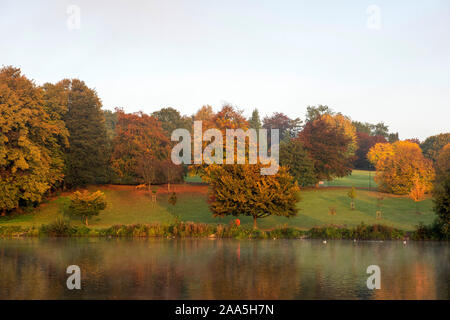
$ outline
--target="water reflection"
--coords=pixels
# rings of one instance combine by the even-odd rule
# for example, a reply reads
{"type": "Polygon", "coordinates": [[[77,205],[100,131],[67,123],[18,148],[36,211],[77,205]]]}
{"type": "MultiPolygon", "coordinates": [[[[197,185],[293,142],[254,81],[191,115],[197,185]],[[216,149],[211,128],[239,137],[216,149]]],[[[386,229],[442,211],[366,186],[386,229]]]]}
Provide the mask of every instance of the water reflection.
{"type": "Polygon", "coordinates": [[[129,299],[448,299],[450,282],[449,269],[449,248],[447,243],[409,243],[406,247],[400,242],[365,242],[333,241],[324,244],[319,241],[279,240],[217,240],[115,239],[28,239],[0,240],[0,299],[70,299],[74,298],[129,299]],[[65,285],[67,277],[66,268],[72,264],[80,266],[82,273],[82,290],[68,290],[65,285]],[[379,265],[382,273],[380,290],[368,290],[366,286],[366,267],[372,264],[379,265]]]}

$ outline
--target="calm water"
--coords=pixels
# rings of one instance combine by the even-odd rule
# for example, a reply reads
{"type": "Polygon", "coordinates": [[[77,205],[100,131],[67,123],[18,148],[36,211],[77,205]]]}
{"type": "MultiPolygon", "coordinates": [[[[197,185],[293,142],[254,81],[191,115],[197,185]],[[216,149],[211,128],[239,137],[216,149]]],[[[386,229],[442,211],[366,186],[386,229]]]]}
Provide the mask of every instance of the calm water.
{"type": "Polygon", "coordinates": [[[97,299],[308,299],[450,299],[449,245],[445,243],[432,243],[372,242],[330,241],[325,245],[320,241],[297,240],[221,240],[112,239],[0,239],[0,299],[69,299],[74,298],[97,299]],[[66,287],[66,267],[74,264],[80,266],[82,273],[82,290],[69,291],[66,287]],[[381,266],[381,290],[368,290],[366,284],[366,267],[373,264],[381,266]]]}

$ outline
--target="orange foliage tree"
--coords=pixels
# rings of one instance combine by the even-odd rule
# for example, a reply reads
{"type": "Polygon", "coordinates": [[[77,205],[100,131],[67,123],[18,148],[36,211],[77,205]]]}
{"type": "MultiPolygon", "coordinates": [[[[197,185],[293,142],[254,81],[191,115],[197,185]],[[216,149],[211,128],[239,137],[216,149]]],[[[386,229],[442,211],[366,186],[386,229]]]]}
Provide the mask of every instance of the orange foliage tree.
{"type": "MultiPolygon", "coordinates": [[[[298,195],[299,187],[285,167],[279,167],[279,171],[272,175],[261,175],[262,165],[258,160],[256,164],[248,164],[248,153],[246,153],[246,164],[215,164],[195,166],[202,169],[197,171],[202,174],[204,180],[210,184],[209,202],[211,210],[215,216],[236,215],[252,216],[255,229],[257,225],[257,219],[272,215],[287,216],[285,217],[295,216],[297,212],[296,204],[299,200],[298,195]]],[[[245,131],[250,127],[248,121],[243,117],[242,112],[226,104],[220,111],[215,114],[207,107],[203,107],[193,119],[207,121],[202,130],[213,128],[220,129],[224,142],[226,142],[226,129],[241,129],[245,131]]],[[[223,157],[226,158],[226,149],[224,144],[223,157]]],[[[234,149],[234,158],[236,162],[236,143],[234,149]]],[[[251,146],[258,148],[257,144],[251,146]]],[[[245,145],[249,146],[249,140],[245,145]]]]}
{"type": "Polygon", "coordinates": [[[298,139],[302,141],[304,147],[313,160],[315,173],[317,181],[325,179],[330,181],[335,177],[342,177],[350,174],[352,169],[352,159],[357,148],[357,142],[356,131],[350,120],[340,114],[334,115],[328,114],[324,114],[314,120],[307,122],[303,130],[299,135],[298,139]]]}
{"type": "Polygon", "coordinates": [[[151,184],[157,183],[170,182],[171,179],[180,180],[182,175],[182,167],[174,165],[170,159],[170,142],[164,132],[159,121],[154,117],[141,112],[126,114],[123,110],[117,109],[118,117],[118,122],[116,126],[116,136],[113,142],[113,148],[111,162],[112,166],[119,178],[119,182],[124,183],[145,183],[150,187],[151,184]]]}
{"type": "Polygon", "coordinates": [[[424,189],[424,193],[429,192],[432,187],[432,182],[434,178],[434,170],[431,161],[424,157],[418,144],[407,141],[398,141],[392,144],[386,143],[378,143],[369,150],[368,157],[369,161],[374,165],[377,171],[375,180],[379,185],[380,190],[385,192],[397,194],[409,194],[414,187],[414,183],[424,189]]]}

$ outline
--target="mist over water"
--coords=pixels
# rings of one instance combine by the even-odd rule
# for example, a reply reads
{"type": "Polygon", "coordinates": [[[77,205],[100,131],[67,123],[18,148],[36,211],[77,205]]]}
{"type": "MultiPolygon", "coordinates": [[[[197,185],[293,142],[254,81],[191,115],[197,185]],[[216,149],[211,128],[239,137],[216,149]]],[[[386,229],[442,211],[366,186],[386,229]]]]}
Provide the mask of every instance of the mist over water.
{"type": "Polygon", "coordinates": [[[63,239],[0,239],[0,299],[450,299],[450,285],[449,248],[447,243],[421,242],[371,242],[329,241],[325,245],[321,241],[305,240],[277,240],[137,239],[71,238],[63,239]],[[81,290],[68,290],[66,286],[66,268],[70,265],[78,265],[81,269],[81,290]],[[369,275],[365,272],[369,265],[378,265],[381,270],[381,290],[369,290],[365,284],[369,275]]]}

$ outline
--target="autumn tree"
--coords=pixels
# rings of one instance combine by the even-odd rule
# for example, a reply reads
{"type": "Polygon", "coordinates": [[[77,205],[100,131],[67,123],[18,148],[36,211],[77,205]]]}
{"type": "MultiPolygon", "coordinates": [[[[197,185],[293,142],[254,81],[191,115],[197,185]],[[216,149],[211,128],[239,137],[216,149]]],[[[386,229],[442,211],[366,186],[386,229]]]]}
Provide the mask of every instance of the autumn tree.
{"type": "Polygon", "coordinates": [[[354,210],[355,208],[354,199],[355,199],[357,195],[356,192],[356,190],[353,185],[352,188],[348,191],[347,195],[351,200],[351,210],[354,210]]]}
{"type": "Polygon", "coordinates": [[[388,143],[384,136],[376,135],[377,136],[370,135],[365,132],[357,132],[357,137],[358,145],[353,162],[355,168],[359,169],[372,170],[374,169],[373,165],[367,160],[367,155],[369,151],[375,144],[380,143],[388,143]]]}
{"type": "Polygon", "coordinates": [[[105,209],[107,205],[106,198],[103,192],[99,191],[91,193],[87,191],[81,192],[77,191],[73,193],[70,197],[70,204],[67,211],[67,214],[73,217],[77,217],[84,221],[87,227],[88,221],[92,216],[97,216],[100,212],[100,211],[105,209]]]}
{"type": "MultiPolygon", "coordinates": [[[[298,187],[285,167],[281,166],[275,175],[262,175],[261,170],[264,165],[258,159],[256,164],[250,164],[248,160],[248,153],[246,153],[246,164],[203,164],[201,173],[204,180],[210,184],[210,194],[209,199],[210,207],[215,216],[234,215],[245,215],[253,217],[255,228],[257,219],[272,215],[294,216],[297,211],[296,207],[298,187]]],[[[226,129],[241,129],[245,132],[249,127],[249,123],[243,116],[241,111],[229,105],[225,105],[209,120],[209,126],[220,130],[224,143],[226,139],[226,129]]],[[[246,150],[251,145],[249,140],[246,140],[246,150]]],[[[223,156],[226,159],[226,150],[224,145],[223,156]]],[[[236,160],[236,144],[233,154],[236,160]]],[[[258,148],[257,144],[251,147],[258,148]]],[[[194,119],[198,119],[197,114],[194,119]]]]}
{"type": "Polygon", "coordinates": [[[213,123],[215,115],[214,111],[210,105],[205,105],[200,108],[193,117],[194,122],[195,121],[202,121],[203,129],[204,131],[210,128],[214,128],[214,123],[213,123]]]}
{"type": "Polygon", "coordinates": [[[299,185],[300,186],[307,186],[316,184],[316,179],[313,160],[310,157],[307,152],[303,147],[302,142],[298,139],[292,139],[287,142],[282,142],[280,145],[280,165],[287,167],[289,172],[299,185]]]}
{"type": "Polygon", "coordinates": [[[210,208],[215,216],[224,216],[228,215],[239,216],[249,216],[253,218],[254,228],[257,228],[257,219],[273,215],[279,216],[292,217],[296,215],[298,210],[296,206],[299,188],[285,167],[280,167],[276,175],[260,175],[261,164],[249,165],[217,165],[213,164],[206,168],[206,181],[210,183],[211,189],[209,197],[210,208]]]}
{"type": "Polygon", "coordinates": [[[450,143],[450,133],[443,133],[441,134],[440,134],[428,137],[424,142],[420,145],[422,150],[425,157],[432,160],[435,163],[439,154],[439,153],[443,147],[449,143],[450,143]]]}
{"type": "Polygon", "coordinates": [[[101,109],[102,105],[100,100],[95,90],[88,88],[84,82],[77,79],[61,81],[67,86],[68,94],[68,101],[67,99],[68,110],[65,116],[65,122],[69,132],[69,148],[66,154],[66,173],[65,182],[70,187],[80,186],[97,183],[103,183],[107,182],[107,171],[108,149],[104,114],[101,109]]]}
{"type": "MultiPolygon", "coordinates": [[[[298,118],[292,119],[288,117],[288,116],[284,114],[279,112],[275,112],[272,116],[264,118],[263,123],[263,128],[268,130],[273,129],[278,129],[281,142],[282,141],[287,141],[292,138],[296,136],[301,129],[302,121],[298,118]]],[[[269,143],[270,146],[270,140],[269,143]]]]}
{"type": "Polygon", "coordinates": [[[431,190],[432,182],[434,175],[434,170],[430,161],[424,157],[420,148],[416,143],[405,141],[399,141],[392,144],[386,143],[379,143],[372,147],[368,154],[368,159],[375,167],[377,171],[375,180],[379,185],[380,190],[390,193],[399,194],[409,194],[414,185],[415,179],[424,187],[426,192],[431,190]]]}
{"type": "Polygon", "coordinates": [[[436,177],[433,188],[434,206],[434,210],[438,216],[437,221],[439,227],[443,238],[450,239],[450,143],[449,143],[443,147],[436,160],[436,177]]]}
{"type": "Polygon", "coordinates": [[[413,181],[413,185],[408,196],[414,201],[416,209],[416,213],[419,213],[417,204],[424,199],[425,193],[427,191],[425,186],[419,179],[415,178],[413,181]]]}
{"type": "Polygon", "coordinates": [[[67,131],[61,118],[65,111],[59,102],[47,99],[45,90],[37,86],[33,82],[22,75],[20,69],[11,67],[0,68],[0,203],[0,211],[3,215],[7,212],[22,205],[26,205],[40,202],[43,196],[47,191],[61,182],[64,176],[64,161],[61,148],[67,145],[67,131]]]}
{"type": "Polygon", "coordinates": [[[141,112],[128,114],[117,108],[118,120],[116,128],[116,136],[113,142],[113,149],[111,159],[111,164],[118,177],[117,183],[146,183],[150,189],[151,184],[159,183],[180,181],[182,178],[182,170],[181,166],[176,166],[171,162],[170,157],[171,144],[162,128],[161,123],[154,117],[141,112]]]}
{"type": "Polygon", "coordinates": [[[299,135],[298,139],[302,142],[303,146],[313,160],[316,179],[316,181],[323,180],[331,180],[335,177],[342,177],[350,174],[352,169],[352,164],[351,162],[357,148],[357,142],[355,129],[349,119],[339,114],[335,115],[325,114],[314,120],[307,122],[303,130],[299,135]]]}

